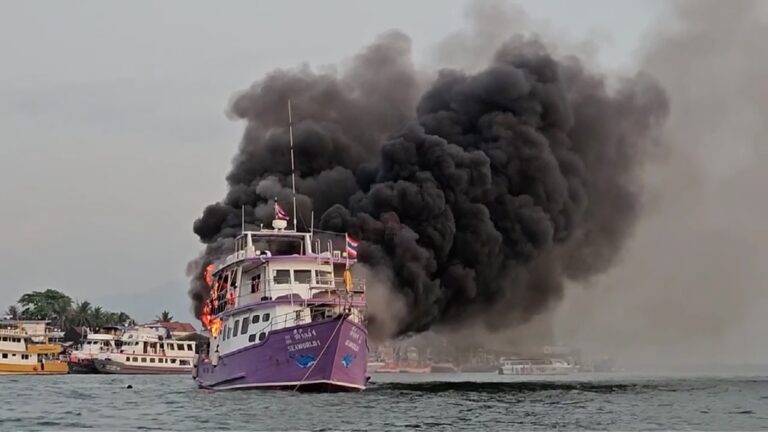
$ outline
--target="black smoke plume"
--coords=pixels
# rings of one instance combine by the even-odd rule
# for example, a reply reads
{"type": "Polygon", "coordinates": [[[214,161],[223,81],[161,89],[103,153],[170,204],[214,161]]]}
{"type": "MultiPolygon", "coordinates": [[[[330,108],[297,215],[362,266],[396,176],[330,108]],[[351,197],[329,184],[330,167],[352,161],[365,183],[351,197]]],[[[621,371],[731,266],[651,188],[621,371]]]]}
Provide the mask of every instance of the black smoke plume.
{"type": "MultiPolygon", "coordinates": [[[[246,222],[268,224],[272,218],[271,201],[276,195],[282,204],[290,204],[290,168],[285,101],[290,98],[294,103],[299,228],[306,227],[311,209],[320,216],[321,229],[350,233],[362,239],[358,260],[390,283],[402,299],[406,311],[393,328],[395,334],[424,331],[434,326],[450,326],[477,319],[492,328],[521,324],[561,297],[565,280],[584,280],[612,266],[639,215],[639,169],[645,150],[668,113],[665,92],[646,74],[623,79],[610,89],[605,77],[586,69],[576,58],[555,59],[537,39],[514,38],[500,47],[486,69],[471,75],[458,70],[442,70],[424,92],[410,58],[410,39],[399,33],[388,33],[358,55],[341,75],[314,73],[306,69],[274,72],[235,99],[232,114],[248,121],[244,137],[227,179],[231,190],[222,202],[207,206],[193,230],[207,246],[203,255],[189,266],[193,277],[191,293],[198,315],[208,292],[201,279],[202,266],[218,258],[239,231],[241,205],[246,207],[246,222]]],[[[388,318],[376,312],[387,308],[372,305],[371,325],[388,318]]]]}

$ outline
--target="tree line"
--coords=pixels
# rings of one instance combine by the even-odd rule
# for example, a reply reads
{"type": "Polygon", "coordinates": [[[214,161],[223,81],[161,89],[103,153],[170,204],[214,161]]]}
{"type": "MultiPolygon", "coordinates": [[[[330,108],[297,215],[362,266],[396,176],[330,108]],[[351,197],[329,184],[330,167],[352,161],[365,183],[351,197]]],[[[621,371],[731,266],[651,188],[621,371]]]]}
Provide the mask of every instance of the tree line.
{"type": "MultiPolygon", "coordinates": [[[[43,291],[35,291],[22,295],[16,304],[9,306],[6,311],[6,315],[11,319],[18,320],[44,320],[49,321],[56,327],[65,331],[73,327],[83,327],[96,328],[108,326],[126,326],[135,325],[136,321],[124,312],[114,312],[106,310],[99,306],[95,306],[87,301],[73,301],[71,297],[59,291],[52,289],[47,289],[43,291]]],[[[170,322],[174,319],[166,310],[156,317],[158,321],[170,322]]]]}

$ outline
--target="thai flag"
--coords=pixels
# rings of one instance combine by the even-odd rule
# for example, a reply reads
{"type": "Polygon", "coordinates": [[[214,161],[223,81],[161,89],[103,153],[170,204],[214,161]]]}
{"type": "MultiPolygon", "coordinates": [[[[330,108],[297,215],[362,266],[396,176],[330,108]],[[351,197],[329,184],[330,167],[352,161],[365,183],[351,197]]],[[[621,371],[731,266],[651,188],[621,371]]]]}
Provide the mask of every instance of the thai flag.
{"type": "Polygon", "coordinates": [[[287,214],[275,200],[274,208],[275,212],[275,219],[280,220],[289,220],[289,216],[287,214]]]}
{"type": "Polygon", "coordinates": [[[356,259],[357,255],[357,249],[360,241],[354,239],[347,234],[346,235],[346,249],[347,257],[352,259],[356,259]]]}

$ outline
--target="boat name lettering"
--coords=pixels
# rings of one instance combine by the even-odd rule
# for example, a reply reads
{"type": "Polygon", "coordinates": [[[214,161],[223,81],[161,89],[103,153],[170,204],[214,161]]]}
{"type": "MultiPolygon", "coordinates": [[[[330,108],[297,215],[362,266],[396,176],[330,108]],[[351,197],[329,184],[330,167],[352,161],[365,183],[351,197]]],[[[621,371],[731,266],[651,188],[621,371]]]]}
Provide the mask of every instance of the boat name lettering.
{"type": "Polygon", "coordinates": [[[306,329],[297,329],[293,330],[293,334],[292,335],[294,340],[307,340],[316,337],[316,333],[314,329],[310,328],[306,329]]]}
{"type": "Polygon", "coordinates": [[[312,341],[308,341],[295,344],[287,346],[288,351],[291,352],[308,348],[320,347],[320,341],[318,340],[310,340],[312,341]]]}
{"type": "Polygon", "coordinates": [[[361,334],[357,328],[353,327],[350,330],[349,334],[349,338],[359,344],[362,343],[363,339],[363,335],[361,334]]]}
{"type": "Polygon", "coordinates": [[[351,349],[356,352],[360,351],[359,350],[359,346],[353,342],[349,340],[346,340],[345,342],[345,346],[349,347],[351,349]]]}

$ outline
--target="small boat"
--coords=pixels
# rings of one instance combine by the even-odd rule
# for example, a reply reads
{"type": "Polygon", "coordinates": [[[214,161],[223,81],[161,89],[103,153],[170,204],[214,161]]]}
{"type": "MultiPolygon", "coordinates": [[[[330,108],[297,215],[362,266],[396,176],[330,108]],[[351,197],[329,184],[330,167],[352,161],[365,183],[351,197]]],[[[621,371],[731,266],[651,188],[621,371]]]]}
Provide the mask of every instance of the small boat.
{"type": "Polygon", "coordinates": [[[69,370],[66,362],[60,361],[58,357],[62,351],[61,345],[53,343],[49,340],[51,332],[46,321],[1,321],[0,326],[0,374],[18,374],[41,375],[67,374],[69,370]]]}
{"type": "Polygon", "coordinates": [[[379,373],[398,373],[400,372],[400,368],[397,362],[389,361],[391,362],[385,362],[383,366],[380,367],[374,372],[379,373]]]}
{"type": "Polygon", "coordinates": [[[154,330],[143,328],[137,328],[126,332],[121,341],[121,347],[116,351],[98,354],[94,359],[94,366],[100,373],[117,374],[190,374],[192,370],[192,363],[195,353],[195,342],[187,341],[179,341],[160,335],[154,330]]]}
{"type": "Polygon", "coordinates": [[[431,365],[430,372],[433,373],[459,373],[458,369],[451,363],[448,362],[444,363],[436,363],[431,365]]]}
{"type": "Polygon", "coordinates": [[[81,346],[71,352],[68,359],[69,368],[71,373],[97,373],[98,371],[95,366],[94,361],[97,356],[101,354],[113,352],[117,350],[117,337],[113,334],[92,333],[87,335],[81,346]]]}
{"type": "Polygon", "coordinates": [[[369,373],[374,373],[378,371],[382,368],[386,366],[386,362],[376,361],[369,361],[367,364],[367,369],[369,373]]]}
{"type": "Polygon", "coordinates": [[[563,360],[545,358],[541,359],[529,359],[511,358],[507,357],[500,360],[501,366],[498,370],[499,375],[565,375],[575,371],[577,367],[563,360]]]}

